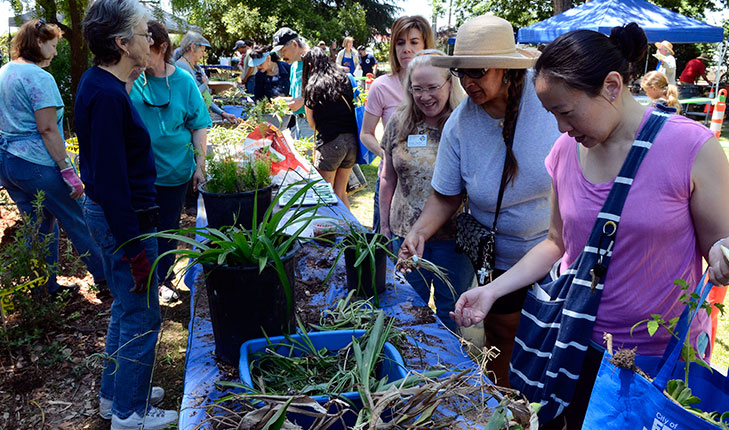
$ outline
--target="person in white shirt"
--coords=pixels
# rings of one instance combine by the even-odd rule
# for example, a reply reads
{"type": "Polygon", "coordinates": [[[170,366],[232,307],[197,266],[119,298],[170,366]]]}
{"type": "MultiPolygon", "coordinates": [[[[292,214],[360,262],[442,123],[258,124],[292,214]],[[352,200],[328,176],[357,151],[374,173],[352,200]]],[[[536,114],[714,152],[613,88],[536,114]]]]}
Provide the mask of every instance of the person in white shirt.
{"type": "Polygon", "coordinates": [[[669,41],[664,40],[664,41],[654,43],[658,51],[653,56],[659,60],[656,70],[665,74],[670,85],[676,85],[676,62],[672,45],[669,41]]]}

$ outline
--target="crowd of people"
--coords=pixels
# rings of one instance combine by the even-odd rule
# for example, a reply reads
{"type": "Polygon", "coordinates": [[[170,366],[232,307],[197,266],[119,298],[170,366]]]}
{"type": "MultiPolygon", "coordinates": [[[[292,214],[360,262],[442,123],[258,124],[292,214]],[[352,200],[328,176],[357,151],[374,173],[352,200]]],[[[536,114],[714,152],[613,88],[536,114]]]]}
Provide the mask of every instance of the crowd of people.
{"type": "MultiPolygon", "coordinates": [[[[634,24],[614,28],[609,36],[584,29],[563,34],[540,52],[518,48],[509,21],[486,15],[467,20],[458,30],[453,55],[437,50],[430,24],[422,16],[401,16],[392,26],[388,72],[373,80],[360,130],[355,119],[355,71],[377,74],[377,61],[349,36],[340,51],[322,41],[312,48],[294,29],[282,27],[263,46],[240,40],[234,50],[243,85],[256,99],[284,97],[294,115],[291,125],[295,137],[316,136],[314,165],[347,206],[346,186],[360,143],[382,158],[374,198],[374,227],[392,240],[400,258],[423,257],[445,268],[453,289],[438,279],[406,273],[407,280],[427,303],[432,293],[438,316],[451,331],[483,322],[485,342],[501,351],[489,367],[500,386],[516,380],[510,358],[527,293],[557,265],[564,273],[585,247],[592,227],[641,128],[660,106],[638,104],[629,87],[649,49],[644,31],[634,24]],[[476,273],[476,264],[457,249],[459,215],[468,213],[494,236],[493,264],[486,273],[476,273]],[[377,124],[385,128],[378,139],[377,124]]],[[[31,214],[35,193],[45,191],[41,231],[58,238],[60,224],[81,254],[99,289],[113,298],[106,342],[107,365],[101,376],[99,413],[114,429],[163,428],[177,421],[176,411],[156,409],[165,391],[151,384],[154,353],[160,326],[160,301],[176,300],[172,257],[162,259],[153,274],[151,262],[177,245],[165,239],[138,239],[141,234],[178,227],[188,188],[195,189],[205,181],[205,155],[212,112],[233,123],[237,119],[212,102],[208,80],[200,63],[210,42],[197,32],[186,34],[175,54],[165,26],[151,19],[137,0],[95,0],[83,19],[84,38],[95,59],[79,83],[74,106],[74,126],[79,142],[79,172],[66,156],[63,131],[64,105],[53,77],[45,70],[55,55],[61,29],[38,19],[25,23],[13,39],[12,61],[0,70],[0,182],[21,211],[31,214]]],[[[664,114],[668,117],[642,162],[625,203],[591,336],[593,341],[579,375],[576,393],[565,410],[542,428],[580,429],[602,354],[599,347],[604,331],[613,334],[615,345],[660,357],[668,341],[668,333],[651,334],[635,323],[658,313],[667,321],[681,314],[680,289],[673,281],[680,278],[695,286],[701,276],[702,258],[707,260],[710,280],[716,285],[729,283],[729,264],[719,246],[729,244],[729,222],[722,214],[729,210],[729,164],[713,132],[684,116],[664,114]]],[[[644,76],[640,85],[655,103],[678,108],[673,45],[665,41],[656,44],[659,69],[644,76]]],[[[691,341],[701,359],[710,359],[710,320],[702,312],[692,326],[691,341]]],[[[680,74],[680,85],[691,85],[706,72],[699,56],[680,74]]],[[[51,296],[64,289],[51,277],[43,290],[51,296]]],[[[48,263],[58,261],[58,244],[53,242],[48,263]]]]}

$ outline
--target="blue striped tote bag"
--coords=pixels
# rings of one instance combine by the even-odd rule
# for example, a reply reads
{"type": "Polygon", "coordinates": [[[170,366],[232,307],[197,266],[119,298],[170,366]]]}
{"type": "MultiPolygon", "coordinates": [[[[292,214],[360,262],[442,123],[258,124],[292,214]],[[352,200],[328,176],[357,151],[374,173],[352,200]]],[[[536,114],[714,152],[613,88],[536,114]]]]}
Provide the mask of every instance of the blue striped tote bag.
{"type": "Polygon", "coordinates": [[[538,416],[541,422],[547,422],[560,414],[571,401],[589,343],[602,292],[603,284],[610,260],[623,206],[634,177],[643,159],[671,112],[662,107],[654,110],[638,134],[600,212],[597,217],[586,246],[570,267],[564,273],[558,274],[559,261],[543,281],[534,284],[528,293],[522,312],[511,359],[509,380],[512,387],[521,391],[530,401],[543,404],[538,416]]]}

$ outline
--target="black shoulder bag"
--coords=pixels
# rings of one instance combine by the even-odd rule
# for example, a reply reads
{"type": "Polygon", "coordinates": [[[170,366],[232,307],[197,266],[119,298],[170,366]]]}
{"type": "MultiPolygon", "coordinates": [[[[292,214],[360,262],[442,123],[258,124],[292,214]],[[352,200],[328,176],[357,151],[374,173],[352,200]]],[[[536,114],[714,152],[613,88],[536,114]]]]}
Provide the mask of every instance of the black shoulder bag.
{"type": "MultiPolygon", "coordinates": [[[[466,195],[464,207],[464,211],[456,217],[456,250],[467,255],[471,261],[477,276],[478,285],[481,286],[492,281],[492,275],[495,268],[495,234],[497,230],[496,226],[501,207],[507,179],[505,168],[507,163],[505,158],[501,181],[497,200],[497,204],[493,223],[491,228],[484,226],[469,213],[468,204],[468,196],[466,195]]],[[[513,133],[507,144],[507,148],[513,144],[513,133]]]]}

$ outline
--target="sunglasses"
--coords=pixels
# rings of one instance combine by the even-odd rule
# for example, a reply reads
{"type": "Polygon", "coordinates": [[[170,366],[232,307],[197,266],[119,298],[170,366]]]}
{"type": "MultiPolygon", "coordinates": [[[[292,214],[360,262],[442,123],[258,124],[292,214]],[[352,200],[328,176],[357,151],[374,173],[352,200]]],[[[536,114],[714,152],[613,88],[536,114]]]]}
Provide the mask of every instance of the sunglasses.
{"type": "Polygon", "coordinates": [[[160,108],[165,108],[169,106],[171,99],[171,89],[169,83],[168,77],[166,74],[165,79],[168,90],[168,101],[163,104],[154,104],[149,102],[145,96],[144,89],[147,85],[148,81],[145,73],[143,73],[144,81],[142,88],[142,100],[144,104],[151,107],[160,108]]]}
{"type": "Polygon", "coordinates": [[[467,76],[473,79],[479,79],[483,77],[487,73],[488,69],[487,68],[477,69],[465,69],[451,68],[450,71],[451,74],[459,78],[464,78],[462,77],[467,76]]]}
{"type": "Polygon", "coordinates": [[[37,31],[39,31],[43,26],[47,24],[47,22],[42,18],[41,17],[35,25],[36,32],[37,31]]]}

